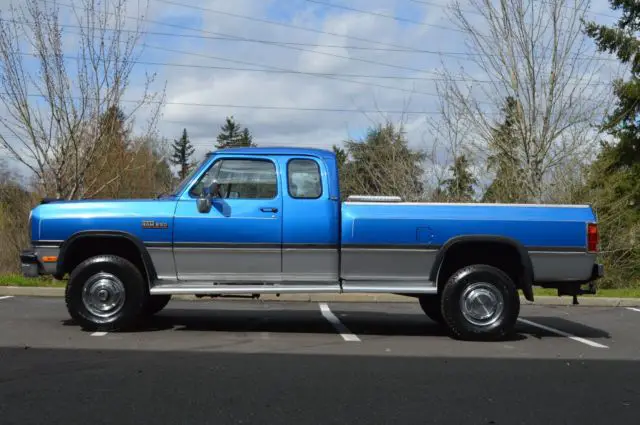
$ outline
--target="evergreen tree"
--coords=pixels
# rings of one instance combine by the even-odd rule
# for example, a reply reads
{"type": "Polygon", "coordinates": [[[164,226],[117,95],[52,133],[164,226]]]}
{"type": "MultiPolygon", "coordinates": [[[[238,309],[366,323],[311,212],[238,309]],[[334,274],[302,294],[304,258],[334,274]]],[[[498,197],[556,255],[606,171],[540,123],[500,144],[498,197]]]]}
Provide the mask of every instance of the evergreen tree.
{"type": "Polygon", "coordinates": [[[174,141],[172,145],[173,151],[171,158],[171,163],[179,167],[179,176],[180,180],[184,179],[190,171],[192,166],[191,159],[195,149],[191,144],[188,136],[186,128],[185,128],[180,139],[174,141]]]}
{"type": "Polygon", "coordinates": [[[485,192],[483,198],[483,202],[526,202],[526,194],[523,179],[523,172],[517,157],[518,147],[517,123],[518,103],[513,97],[508,96],[503,110],[505,117],[503,122],[493,129],[491,139],[488,146],[491,153],[488,159],[488,170],[496,172],[495,178],[485,192]]]}
{"type": "Polygon", "coordinates": [[[628,66],[629,76],[627,80],[619,79],[613,82],[614,92],[617,98],[616,105],[613,112],[605,118],[602,129],[612,135],[612,141],[602,141],[602,148],[596,160],[591,166],[588,175],[588,181],[583,191],[585,200],[593,205],[599,219],[603,260],[610,273],[601,285],[628,286],[640,284],[640,242],[638,236],[640,232],[640,126],[638,119],[640,115],[640,40],[637,35],[640,30],[640,2],[625,0],[609,0],[613,10],[621,10],[622,14],[617,23],[611,27],[590,22],[586,24],[586,32],[596,43],[598,50],[615,54],[621,63],[628,66]]]}
{"type": "MultiPolygon", "coordinates": [[[[640,160],[640,130],[638,119],[640,112],[640,39],[635,35],[640,29],[640,3],[627,0],[609,0],[614,10],[622,9],[622,15],[615,27],[609,27],[591,22],[586,25],[586,33],[594,39],[599,50],[615,54],[622,63],[629,66],[630,76],[627,81],[619,79],[614,82],[614,90],[618,99],[615,110],[605,120],[604,127],[616,140],[612,143],[603,143],[604,148],[601,157],[608,162],[607,171],[621,170],[627,168],[634,168],[639,172],[640,160]]],[[[640,173],[635,175],[640,178],[640,173]]],[[[640,197],[635,199],[640,202],[640,197]]]]}
{"type": "Polygon", "coordinates": [[[477,179],[475,178],[470,170],[470,164],[467,157],[463,154],[456,157],[453,163],[449,169],[452,175],[451,178],[447,179],[443,182],[443,192],[446,194],[449,201],[460,202],[468,202],[473,200],[474,191],[473,186],[477,184],[477,179]]]}
{"type": "Polygon", "coordinates": [[[247,128],[242,129],[241,125],[235,121],[234,116],[226,117],[225,122],[221,127],[221,131],[217,137],[217,148],[222,149],[232,147],[254,147],[255,145],[252,140],[252,136],[247,128]]]}
{"type": "Polygon", "coordinates": [[[363,140],[346,140],[344,149],[334,147],[338,163],[343,198],[352,195],[398,195],[407,200],[418,200],[423,198],[423,176],[424,172],[422,166],[425,157],[424,153],[410,148],[402,128],[397,128],[390,123],[369,129],[363,140]]]}
{"type": "Polygon", "coordinates": [[[253,142],[253,138],[251,134],[248,129],[248,128],[245,127],[242,132],[240,136],[238,146],[249,147],[254,147],[255,145],[253,142]]]}

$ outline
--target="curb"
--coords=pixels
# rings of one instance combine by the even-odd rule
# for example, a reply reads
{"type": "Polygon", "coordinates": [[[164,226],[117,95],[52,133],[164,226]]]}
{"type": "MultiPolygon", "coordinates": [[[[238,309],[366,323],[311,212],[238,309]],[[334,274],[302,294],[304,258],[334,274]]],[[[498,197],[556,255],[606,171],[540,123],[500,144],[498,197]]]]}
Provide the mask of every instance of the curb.
{"type": "MultiPolygon", "coordinates": [[[[278,296],[270,294],[260,296],[259,301],[319,302],[341,302],[396,303],[415,303],[416,299],[412,297],[389,294],[291,294],[278,296]]],[[[533,303],[527,301],[521,296],[521,305],[538,305],[584,307],[640,307],[640,298],[612,298],[583,296],[578,298],[579,305],[572,305],[572,297],[538,296],[533,303]]],[[[0,286],[0,296],[62,297],[64,296],[64,288],[52,287],[30,287],[0,286]]],[[[174,295],[175,299],[195,301],[211,299],[207,298],[200,299],[189,295],[174,295]]],[[[227,301],[250,300],[252,298],[231,298],[223,297],[218,299],[227,301]]]]}

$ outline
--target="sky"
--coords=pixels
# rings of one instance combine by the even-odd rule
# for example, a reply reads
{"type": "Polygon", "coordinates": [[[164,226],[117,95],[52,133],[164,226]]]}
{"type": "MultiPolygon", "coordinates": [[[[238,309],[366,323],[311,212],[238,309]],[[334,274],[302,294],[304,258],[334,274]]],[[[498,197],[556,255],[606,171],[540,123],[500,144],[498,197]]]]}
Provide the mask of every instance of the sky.
{"type": "MultiPolygon", "coordinates": [[[[264,146],[282,145],[326,148],[341,144],[345,139],[362,137],[369,127],[385,121],[404,122],[411,146],[428,149],[434,138],[428,121],[437,117],[436,82],[432,79],[443,66],[468,69],[471,65],[463,53],[469,51],[463,34],[454,28],[447,15],[447,8],[451,0],[233,0],[149,0],[149,8],[144,15],[144,51],[135,69],[126,98],[134,99],[140,94],[144,73],[157,73],[155,88],[161,90],[166,84],[166,101],[159,124],[159,133],[170,141],[177,139],[186,127],[198,157],[215,147],[215,139],[226,116],[233,115],[240,124],[249,128],[257,144],[264,146]],[[246,71],[246,69],[279,71],[275,72],[246,71]]],[[[616,14],[609,9],[608,0],[594,0],[588,17],[608,24],[616,14]]],[[[136,16],[140,0],[132,0],[128,15],[136,16]]],[[[58,0],[62,9],[75,0],[58,0]]],[[[9,1],[0,0],[0,7],[4,10],[9,1]]],[[[144,109],[137,120],[144,121],[144,109]]]]}

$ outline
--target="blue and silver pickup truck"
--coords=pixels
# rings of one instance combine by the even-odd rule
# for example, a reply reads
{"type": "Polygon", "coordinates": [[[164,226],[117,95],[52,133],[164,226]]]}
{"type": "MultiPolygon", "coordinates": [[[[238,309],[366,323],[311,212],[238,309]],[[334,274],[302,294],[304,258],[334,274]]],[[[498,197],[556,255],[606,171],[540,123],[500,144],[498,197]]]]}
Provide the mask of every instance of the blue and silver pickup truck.
{"type": "Polygon", "coordinates": [[[331,151],[299,148],[239,148],[213,151],[171,194],[148,200],[107,200],[45,201],[30,213],[31,246],[20,255],[24,276],[50,275],[67,280],[65,300],[69,314],[85,329],[112,331],[128,327],[141,318],[161,311],[175,294],[206,296],[311,293],[389,293],[415,297],[427,316],[447,327],[453,338],[495,340],[511,334],[520,311],[520,295],[533,302],[533,285],[558,289],[558,295],[578,295],[595,291],[593,282],[603,275],[603,267],[597,263],[598,229],[593,209],[587,205],[531,205],[410,203],[393,196],[353,196],[342,202],[336,158],[331,151]]]}

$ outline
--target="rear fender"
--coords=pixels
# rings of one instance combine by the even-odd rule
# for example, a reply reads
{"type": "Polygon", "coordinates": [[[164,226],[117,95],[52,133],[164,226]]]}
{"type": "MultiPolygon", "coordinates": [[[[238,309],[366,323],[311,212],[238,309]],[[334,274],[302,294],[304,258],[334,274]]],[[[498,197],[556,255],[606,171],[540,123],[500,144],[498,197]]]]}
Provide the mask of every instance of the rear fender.
{"type": "Polygon", "coordinates": [[[533,288],[533,266],[527,250],[520,242],[511,238],[491,235],[469,235],[454,237],[448,240],[440,249],[437,254],[430,273],[430,280],[433,282],[438,282],[440,270],[448,252],[451,248],[457,245],[472,242],[476,243],[483,242],[497,243],[507,245],[517,250],[519,255],[523,271],[523,275],[521,277],[520,286],[526,299],[532,302],[534,301],[533,288]]]}

